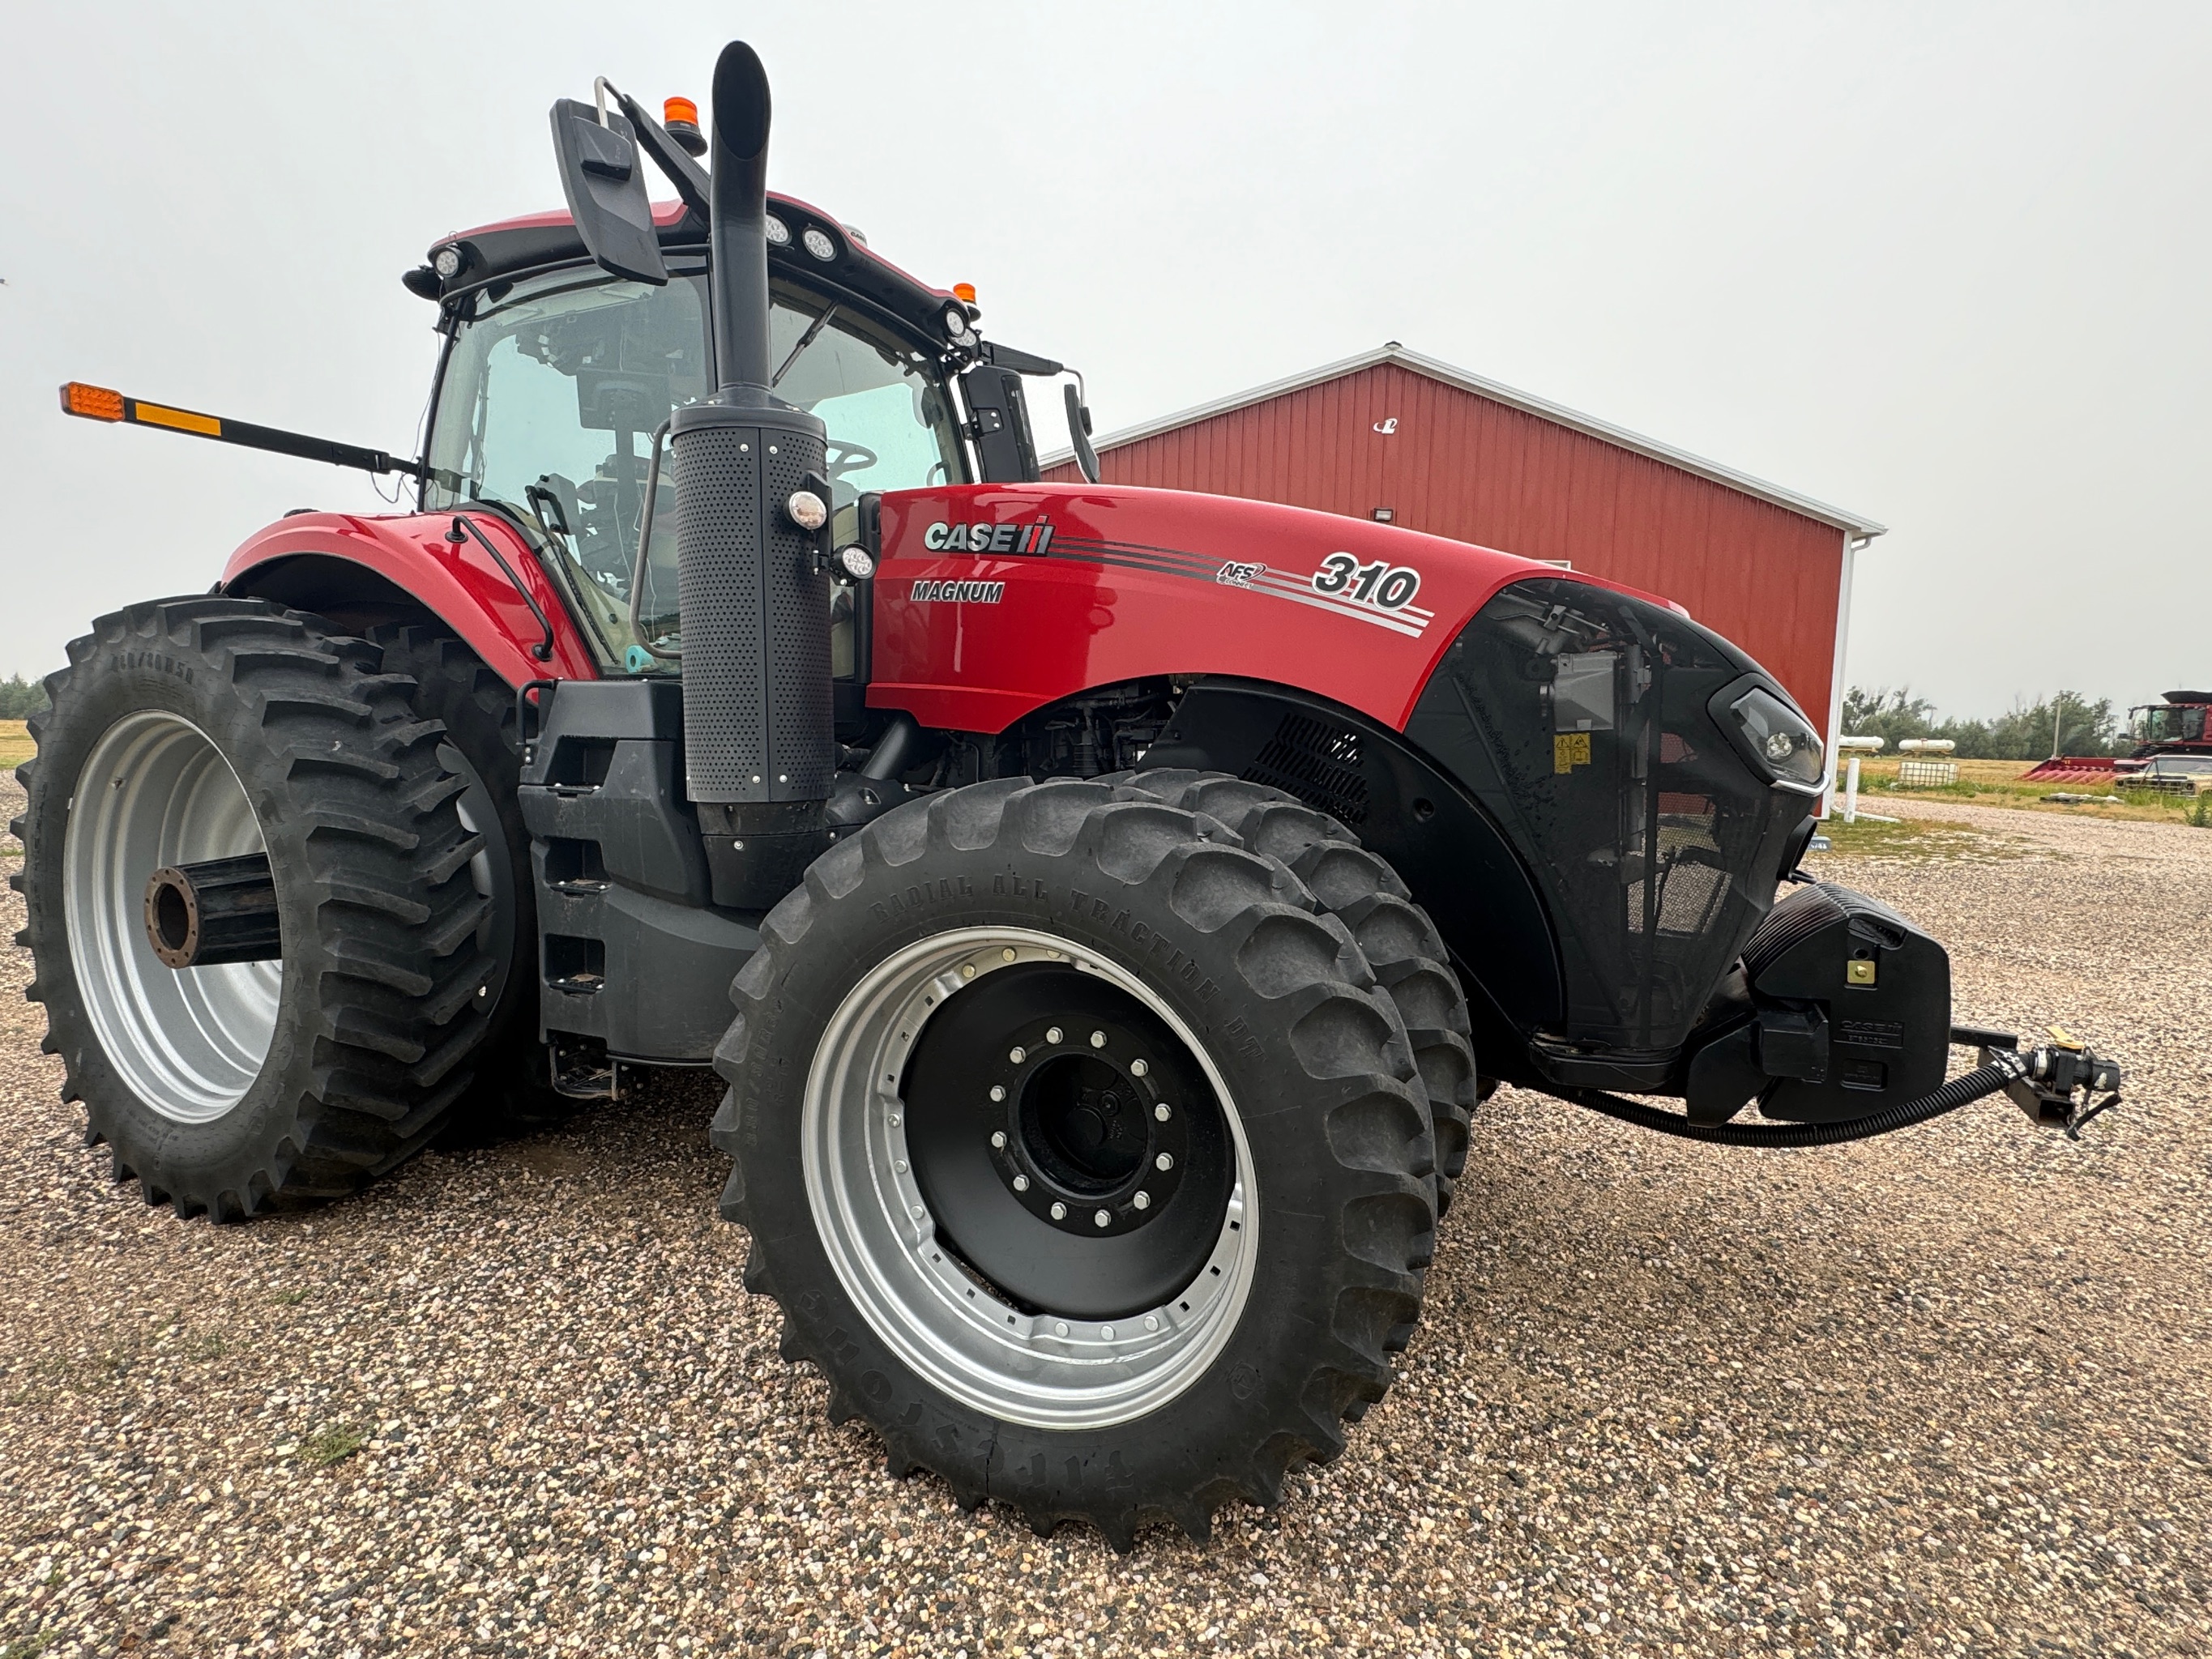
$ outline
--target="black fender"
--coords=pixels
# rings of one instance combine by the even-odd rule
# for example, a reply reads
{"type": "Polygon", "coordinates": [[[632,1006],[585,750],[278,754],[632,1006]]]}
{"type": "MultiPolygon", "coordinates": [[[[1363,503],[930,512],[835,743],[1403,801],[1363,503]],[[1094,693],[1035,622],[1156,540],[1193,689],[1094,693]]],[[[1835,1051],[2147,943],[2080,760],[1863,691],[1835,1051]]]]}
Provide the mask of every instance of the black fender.
{"type": "Polygon", "coordinates": [[[1189,687],[1143,764],[1218,770],[1281,788],[1337,818],[1400,872],[1438,927],[1468,992],[1478,1066],[1486,1077],[1540,1085],[1544,1077],[1528,1055],[1530,1035],[1563,1024],[1565,999],[1555,926],[1528,871],[1498,826],[1466,789],[1399,732],[1341,705],[1283,686],[1255,681],[1211,678],[1189,687]]]}

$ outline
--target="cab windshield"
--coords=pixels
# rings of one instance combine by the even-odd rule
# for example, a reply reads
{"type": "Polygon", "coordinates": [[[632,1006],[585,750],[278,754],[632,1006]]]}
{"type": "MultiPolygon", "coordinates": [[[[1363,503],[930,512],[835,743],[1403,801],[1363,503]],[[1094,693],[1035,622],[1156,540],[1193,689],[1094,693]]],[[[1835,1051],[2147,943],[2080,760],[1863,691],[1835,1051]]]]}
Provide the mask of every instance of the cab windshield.
{"type": "MultiPolygon", "coordinates": [[[[675,410],[714,392],[703,274],[676,274],[661,288],[571,271],[519,284],[462,325],[444,370],[430,434],[424,509],[449,510],[475,500],[504,508],[535,530],[605,667],[674,666],[630,652],[629,594],[653,431],[675,410]]],[[[966,477],[952,401],[933,359],[884,328],[781,283],[772,291],[770,361],[778,366],[777,396],[819,416],[828,428],[827,468],[842,535],[855,532],[859,495],[966,477]]],[[[665,448],[640,617],[649,641],[671,645],[677,625],[673,459],[665,448]]]]}
{"type": "Polygon", "coordinates": [[[2194,705],[2157,705],[2141,707],[2133,711],[2135,716],[2133,735],[2138,742],[2200,741],[2205,737],[2207,711],[2204,707],[2194,705]]]}

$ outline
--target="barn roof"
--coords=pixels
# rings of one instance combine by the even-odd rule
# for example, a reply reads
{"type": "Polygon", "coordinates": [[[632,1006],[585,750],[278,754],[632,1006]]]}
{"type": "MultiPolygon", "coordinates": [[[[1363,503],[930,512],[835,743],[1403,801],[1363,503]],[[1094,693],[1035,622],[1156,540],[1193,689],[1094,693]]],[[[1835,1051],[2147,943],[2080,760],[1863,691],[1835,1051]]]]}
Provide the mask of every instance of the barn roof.
{"type": "MultiPolygon", "coordinates": [[[[1601,420],[1477,375],[1391,342],[1366,352],[1214,401],[1151,420],[1097,439],[1094,447],[1103,453],[1381,365],[1390,364],[1714,482],[1809,519],[1869,538],[1886,533],[1886,525],[1825,503],[1601,420]]],[[[1073,457],[1063,450],[1044,459],[1044,466],[1066,465],[1073,457]]]]}

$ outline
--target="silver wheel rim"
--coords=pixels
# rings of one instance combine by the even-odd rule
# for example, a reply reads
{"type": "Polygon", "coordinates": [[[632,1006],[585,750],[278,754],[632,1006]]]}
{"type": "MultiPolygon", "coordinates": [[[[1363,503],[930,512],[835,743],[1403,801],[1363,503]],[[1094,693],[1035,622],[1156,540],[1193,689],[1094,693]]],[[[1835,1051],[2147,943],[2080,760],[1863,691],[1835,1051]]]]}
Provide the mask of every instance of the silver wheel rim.
{"type": "Polygon", "coordinates": [[[278,1018],[283,966],[276,960],[171,969],[155,956],[144,927],[145,881],[157,867],[263,851],[266,844],[252,808],[228,763],[199,727],[173,713],[149,711],[127,716],[105,733],[83,767],[72,799],[64,849],[64,908],[77,993],[106,1060],[139,1100],[163,1117],[186,1125],[215,1121],[235,1107],[258,1076],[270,1052],[278,1018]]]}
{"type": "Polygon", "coordinates": [[[941,1391],[996,1419],[1048,1429],[1096,1428],[1125,1422],[1160,1407],[1188,1389],[1217,1358],[1238,1323],[1254,1279],[1259,1222],[1249,1150],[1236,1103],[1212,1059],[1182,1020],[1135,975],[1057,937],[1024,928],[985,927],[941,933],[904,947],[866,973],[831,1017],[808,1075],[800,1126],[804,1182],[817,1231],[841,1282],[873,1330],[913,1369],[941,1391]],[[1117,987],[1169,1026],[1207,1078],[1227,1126],[1237,1171],[1219,1235],[1207,1261],[1182,1292],[1158,1308],[1105,1322],[1020,1310],[978,1282],[938,1240],[936,1223],[908,1168],[898,1080],[927,1021],[963,988],[1005,966],[1064,963],[1117,987]]]}

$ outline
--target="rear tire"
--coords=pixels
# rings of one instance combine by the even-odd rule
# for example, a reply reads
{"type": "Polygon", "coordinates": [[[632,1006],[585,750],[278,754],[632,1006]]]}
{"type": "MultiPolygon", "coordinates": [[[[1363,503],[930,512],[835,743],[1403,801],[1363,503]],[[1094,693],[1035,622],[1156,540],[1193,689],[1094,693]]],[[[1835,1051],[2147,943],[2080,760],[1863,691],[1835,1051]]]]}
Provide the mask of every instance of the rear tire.
{"type": "Polygon", "coordinates": [[[382,651],[384,670],[415,681],[411,701],[418,717],[442,723],[447,737],[441,762],[466,782],[457,804],[465,828],[484,837],[484,848],[471,862],[471,882],[488,902],[478,943],[494,962],[488,1030],[474,1064],[479,1084],[457,1111],[453,1127],[458,1134],[492,1134],[539,1127],[573,1117],[578,1105],[551,1089],[546,1051],[539,1037],[538,935],[531,835],[521,816],[521,756],[514,692],[464,643],[434,627],[406,625],[374,628],[368,636],[382,651]]]}
{"type": "Polygon", "coordinates": [[[102,619],[69,647],[70,666],[46,680],[51,708],[30,721],[40,752],[17,773],[28,793],[21,875],[35,976],[26,994],[47,1008],[46,1048],[65,1062],[64,1097],[84,1102],[89,1142],[111,1145],[117,1179],[137,1176],[147,1200],[225,1219],[344,1194],[429,1139],[470,1083],[470,1060],[487,1030],[483,994],[492,963],[477,943],[484,908],[467,871],[482,842],[464,830],[454,805],[464,784],[440,763],[441,727],[415,717],[405,682],[383,674],[374,646],[330,634],[319,620],[262,600],[201,598],[148,602],[102,619]],[[283,955],[278,960],[170,969],[154,957],[137,906],[146,878],[156,866],[265,850],[276,885],[283,955]]]}
{"type": "Polygon", "coordinates": [[[1168,1521],[1203,1539],[1224,1501],[1277,1502],[1286,1471],[1341,1450],[1345,1416],[1389,1387],[1388,1336],[1416,1316],[1433,1237],[1431,1133],[1403,1027],[1348,933],[1279,862],[1243,849],[1217,821],[1085,782],[1010,780],[951,791],[895,810],[822,858],[762,924],[762,945],[733,984],[738,1012],[715,1062],[730,1085],[713,1138],[736,1161],[722,1212],[752,1232],[746,1285],[782,1304],[785,1357],[811,1360],[829,1379],[833,1419],[864,1418],[884,1440],[891,1471],[935,1470],[963,1504],[1010,1502],[1041,1532],[1081,1519],[1127,1550],[1141,1524],[1168,1521]],[[1137,1202],[1158,1170],[1161,1198],[1137,1202]]]}

